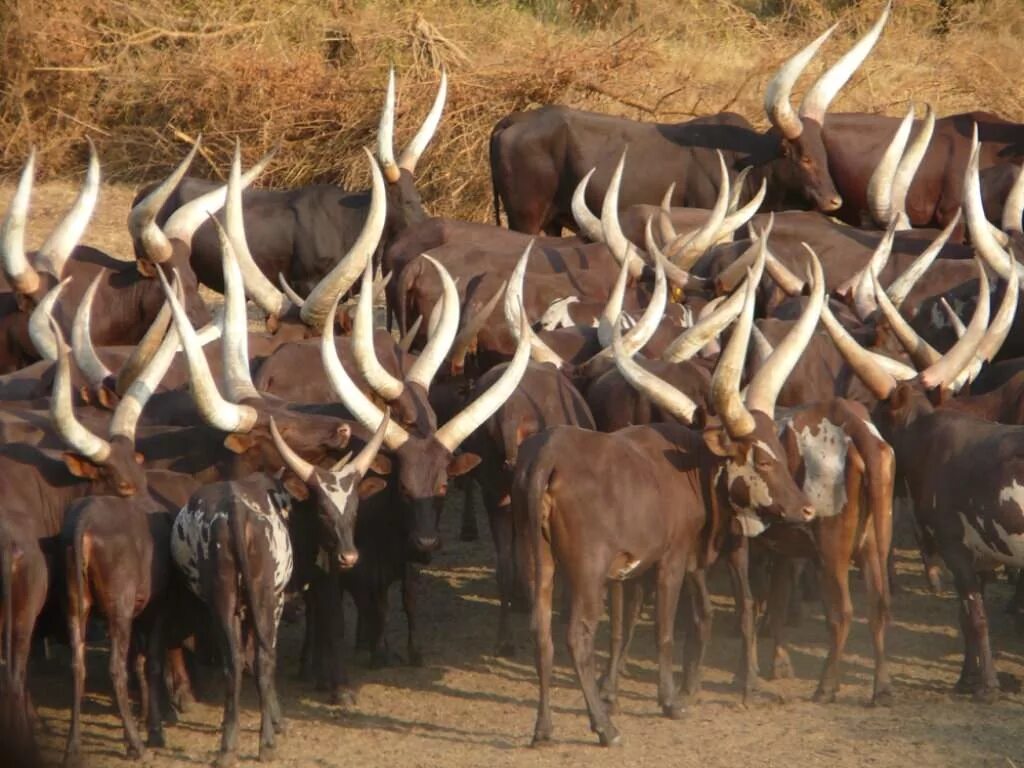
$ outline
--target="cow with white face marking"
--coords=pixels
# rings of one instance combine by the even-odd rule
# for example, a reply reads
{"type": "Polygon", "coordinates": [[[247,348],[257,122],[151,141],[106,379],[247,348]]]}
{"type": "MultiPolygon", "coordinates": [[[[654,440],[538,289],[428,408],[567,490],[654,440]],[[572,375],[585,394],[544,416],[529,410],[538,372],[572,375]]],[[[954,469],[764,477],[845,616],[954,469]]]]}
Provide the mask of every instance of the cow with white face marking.
{"type": "Polygon", "coordinates": [[[274,734],[284,727],[274,684],[277,630],[286,588],[294,570],[291,531],[299,516],[314,516],[318,542],[339,569],[349,569],[359,560],[353,538],[358,500],[382,489],[384,482],[376,478],[364,478],[382,444],[388,421],[386,416],[376,434],[352,461],[344,459],[329,470],[320,469],[301,458],[285,442],[271,419],[272,438],[290,472],[279,480],[260,473],[241,480],[210,484],[195,492],[175,519],[171,536],[171,554],[190,591],[209,607],[218,631],[227,679],[224,725],[218,764],[233,764],[237,749],[238,713],[246,635],[251,632],[255,639],[257,681],[261,710],[260,760],[273,756],[274,734]]]}
{"type": "MultiPolygon", "coordinates": [[[[911,496],[917,522],[952,572],[961,602],[960,620],[965,642],[964,664],[955,689],[989,702],[998,696],[998,684],[990,648],[988,626],[978,571],[979,563],[998,562],[1017,567],[1024,565],[1024,464],[1024,428],[993,423],[937,405],[971,377],[979,362],[992,358],[1012,324],[1012,313],[1004,311],[1010,302],[1003,301],[993,323],[989,325],[989,287],[985,270],[979,267],[980,292],[975,312],[963,336],[946,354],[932,358],[928,349],[916,349],[923,371],[911,382],[899,382],[877,364],[827,312],[822,316],[827,329],[848,362],[880,401],[873,413],[876,423],[896,453],[898,471],[911,496]]],[[[1015,294],[1018,286],[1013,273],[1009,294],[1015,294]]]]}

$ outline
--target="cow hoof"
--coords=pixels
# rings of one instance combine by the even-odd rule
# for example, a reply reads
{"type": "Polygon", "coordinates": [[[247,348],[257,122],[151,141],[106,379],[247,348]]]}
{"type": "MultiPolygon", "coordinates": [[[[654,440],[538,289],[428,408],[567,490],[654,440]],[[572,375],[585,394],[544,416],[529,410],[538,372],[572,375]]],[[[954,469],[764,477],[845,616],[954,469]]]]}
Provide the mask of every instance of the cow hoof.
{"type": "Polygon", "coordinates": [[[531,742],[531,747],[537,748],[545,746],[551,745],[552,741],[552,731],[550,726],[538,726],[535,730],[535,732],[531,742]]]}
{"type": "Polygon", "coordinates": [[[150,731],[147,737],[146,746],[150,748],[164,748],[166,745],[163,730],[159,731],[150,731]]]}
{"type": "Polygon", "coordinates": [[[258,758],[259,762],[273,762],[276,758],[276,749],[274,745],[265,744],[261,744],[259,749],[258,758]]]}
{"type": "Polygon", "coordinates": [[[64,768],[79,768],[83,763],[80,752],[76,751],[66,753],[63,762],[64,768]]]}
{"type": "Polygon", "coordinates": [[[221,752],[215,760],[213,764],[215,768],[234,768],[237,762],[237,755],[233,752],[221,752]]]}
{"type": "Polygon", "coordinates": [[[137,744],[129,744],[126,749],[126,755],[129,760],[138,760],[144,757],[145,753],[145,749],[141,743],[137,744]]]}
{"type": "Polygon", "coordinates": [[[357,705],[357,696],[354,690],[346,688],[336,688],[330,695],[329,703],[344,708],[355,708],[357,705]]]}
{"type": "Polygon", "coordinates": [[[993,704],[999,701],[1000,695],[1000,691],[996,688],[988,686],[983,686],[974,691],[973,698],[975,702],[985,704],[993,704]]]}
{"type": "Polygon", "coordinates": [[[674,720],[678,720],[683,718],[686,712],[685,706],[679,702],[668,705],[662,705],[662,712],[665,717],[674,720]]]}
{"type": "Polygon", "coordinates": [[[782,658],[775,660],[770,671],[770,678],[774,680],[791,679],[794,675],[791,663],[788,658],[782,658]]]}
{"type": "Polygon", "coordinates": [[[961,676],[954,685],[953,689],[954,693],[964,695],[971,694],[978,688],[979,682],[978,678],[961,676]]]}
{"type": "Polygon", "coordinates": [[[182,714],[187,714],[195,702],[195,698],[190,691],[182,690],[173,693],[171,701],[173,708],[182,714]]]}
{"type": "Polygon", "coordinates": [[[891,707],[894,703],[894,697],[891,689],[887,688],[875,692],[870,703],[874,707],[891,707]]]}
{"type": "Polygon", "coordinates": [[[834,689],[827,689],[819,687],[812,696],[812,701],[821,704],[826,704],[835,703],[837,696],[837,691],[834,689]]]}
{"type": "Polygon", "coordinates": [[[621,747],[623,743],[621,736],[617,730],[613,725],[610,725],[603,731],[598,732],[599,742],[602,747],[621,747]]]}

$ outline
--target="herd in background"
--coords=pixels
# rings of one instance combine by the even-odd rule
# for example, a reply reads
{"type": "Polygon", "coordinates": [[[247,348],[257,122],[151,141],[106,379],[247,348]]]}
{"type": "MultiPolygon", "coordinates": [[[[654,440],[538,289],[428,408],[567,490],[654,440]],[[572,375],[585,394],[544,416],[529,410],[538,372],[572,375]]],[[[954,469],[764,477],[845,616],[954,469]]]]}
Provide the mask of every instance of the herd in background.
{"type": "MultiPolygon", "coordinates": [[[[358,612],[356,643],[378,665],[395,657],[385,638],[389,588],[398,582],[408,627],[406,661],[419,664],[416,569],[441,547],[439,521],[447,494],[480,486],[493,540],[498,588],[497,653],[513,654],[513,613],[530,609],[541,692],[533,743],[551,739],[552,603],[556,573],[567,584],[569,652],[601,744],[621,741],[613,722],[618,681],[641,608],[653,599],[661,711],[676,718],[697,693],[712,618],[706,571],[720,559],[730,570],[741,634],[737,681],[744,699],[760,684],[750,557],[770,563],[765,615],[772,640],[771,676],[792,675],[784,628],[790,592],[801,562],[817,564],[830,646],[814,698],[832,702],[840,689],[842,653],[852,622],[849,565],[862,569],[875,659],[873,702],[893,699],[886,655],[894,495],[909,497],[923,564],[936,585],[940,558],[953,575],[965,645],[958,691],[989,701],[999,695],[983,598],[983,576],[997,565],[1024,568],[1024,353],[1017,308],[1021,275],[1024,127],[985,112],[925,118],[829,113],[828,107],[883,34],[889,4],[876,22],[792,107],[791,89],[835,27],[787,60],[765,88],[766,132],[729,113],[661,126],[551,106],[510,115],[495,126],[490,145],[496,217],[503,207],[510,227],[428,217],[415,186],[415,168],[443,116],[446,76],[425,122],[395,159],[395,80],[389,78],[367,192],[320,185],[288,190],[248,190],[272,156],[243,171],[237,147],[226,186],[186,176],[200,141],[168,178],[139,192],[128,218],[136,258],[126,262],[79,243],[97,202],[101,170],[94,146],[80,196],[39,250],[25,251],[35,158],[30,154],[0,231],[4,286],[0,298],[0,653],[0,727],[33,755],[37,721],[26,678],[33,637],[63,626],[72,648],[73,698],[65,762],[79,763],[86,627],[93,614],[107,619],[112,684],[130,756],[145,750],[128,692],[134,674],[148,747],[164,746],[163,725],[189,706],[191,655],[219,656],[227,680],[219,766],[236,761],[242,672],[252,669],[261,708],[259,759],[271,759],[285,724],[275,688],[277,629],[287,592],[300,592],[306,605],[302,666],[335,703],[356,703],[345,665],[340,600],[350,593],[358,612]],[[608,593],[612,628],[608,670],[599,683],[593,643],[608,593]],[[676,623],[684,636],[681,685],[673,675],[676,623]],[[198,295],[200,282],[225,296],[214,314],[198,295]],[[249,329],[247,298],[266,316],[264,330],[249,329]],[[388,328],[375,327],[373,306],[384,298],[388,328]]],[[[475,514],[467,503],[462,534],[475,535],[475,514]]]]}

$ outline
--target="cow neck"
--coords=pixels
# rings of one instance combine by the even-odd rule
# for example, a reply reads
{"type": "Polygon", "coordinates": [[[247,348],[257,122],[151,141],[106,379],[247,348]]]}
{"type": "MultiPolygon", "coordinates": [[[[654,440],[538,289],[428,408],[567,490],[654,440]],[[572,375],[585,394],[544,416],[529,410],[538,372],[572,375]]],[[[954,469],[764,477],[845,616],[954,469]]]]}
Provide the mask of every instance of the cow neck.
{"type": "Polygon", "coordinates": [[[704,444],[699,432],[695,434],[700,444],[700,481],[706,514],[705,525],[702,532],[703,558],[702,567],[707,568],[717,560],[720,553],[732,545],[737,535],[732,529],[734,515],[728,497],[726,470],[727,459],[715,455],[704,444]]]}

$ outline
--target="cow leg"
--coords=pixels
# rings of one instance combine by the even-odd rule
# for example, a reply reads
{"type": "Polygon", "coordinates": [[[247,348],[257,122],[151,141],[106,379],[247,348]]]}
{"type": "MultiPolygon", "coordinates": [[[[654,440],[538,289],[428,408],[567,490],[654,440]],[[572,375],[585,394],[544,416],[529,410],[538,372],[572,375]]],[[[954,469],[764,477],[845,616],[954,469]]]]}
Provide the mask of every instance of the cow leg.
{"type": "Polygon", "coordinates": [[[767,622],[774,647],[771,667],[769,673],[770,678],[775,680],[792,678],[793,674],[791,660],[788,652],[787,633],[787,607],[790,603],[796,576],[795,561],[791,558],[779,555],[771,555],[772,561],[767,610],[767,622]]]}
{"type": "Polygon", "coordinates": [[[133,615],[135,591],[133,587],[127,597],[119,597],[108,616],[108,626],[110,637],[109,671],[113,685],[116,703],[122,721],[128,756],[133,759],[141,757],[145,750],[140,738],[132,709],[127,686],[127,665],[133,615]]]}
{"type": "Polygon", "coordinates": [[[147,680],[148,701],[146,721],[147,725],[147,747],[165,747],[165,741],[163,732],[162,697],[162,683],[164,676],[163,661],[165,654],[164,606],[161,604],[156,606],[150,605],[151,612],[144,635],[144,645],[145,649],[143,679],[147,680]]]}
{"type": "Polygon", "coordinates": [[[539,682],[539,703],[532,744],[536,746],[550,741],[553,730],[550,697],[554,650],[552,635],[552,616],[555,569],[551,551],[542,537],[536,536],[540,546],[536,556],[536,573],[527,575],[529,579],[534,580],[533,589],[534,602],[533,609],[533,624],[535,639],[535,661],[539,682]]]}
{"type": "Polygon", "coordinates": [[[369,621],[367,630],[371,651],[370,668],[382,668],[388,665],[391,659],[386,637],[386,625],[389,608],[389,589],[384,586],[379,588],[373,588],[368,605],[369,615],[369,621]]]}
{"type": "Polygon", "coordinates": [[[682,552],[679,556],[669,561],[663,560],[658,566],[656,600],[656,618],[658,638],[659,670],[658,701],[664,715],[673,719],[679,718],[683,712],[683,707],[677,697],[678,693],[673,674],[673,662],[675,619],[680,591],[685,573],[685,565],[689,556],[687,552],[682,552]]]}
{"type": "Polygon", "coordinates": [[[685,582],[689,598],[687,602],[688,611],[686,612],[688,635],[684,643],[683,664],[683,691],[687,700],[692,701],[698,693],[701,685],[701,666],[710,639],[712,607],[706,581],[706,574],[704,570],[697,570],[689,575],[685,582]]]}
{"type": "Polygon", "coordinates": [[[463,499],[460,534],[460,540],[464,542],[474,542],[479,540],[479,532],[476,515],[474,490],[475,482],[471,476],[465,476],[456,481],[461,485],[463,499]]]}
{"type": "Polygon", "coordinates": [[[864,574],[868,601],[868,616],[875,656],[875,669],[872,705],[890,706],[892,702],[891,682],[885,651],[885,637],[890,617],[890,597],[886,582],[888,575],[886,562],[888,558],[876,540],[874,529],[868,528],[859,560],[860,566],[864,574]]]}
{"type": "Polygon", "coordinates": [[[415,639],[416,617],[416,595],[418,583],[418,572],[411,563],[406,563],[404,570],[401,584],[403,609],[407,622],[407,648],[408,664],[412,666],[423,666],[422,654],[417,647],[415,639]]]}
{"type": "Polygon", "coordinates": [[[233,584],[229,587],[227,582],[234,580],[220,576],[215,576],[224,583],[216,590],[217,594],[214,603],[214,620],[218,623],[219,635],[225,678],[224,717],[222,727],[222,739],[220,751],[215,764],[221,768],[234,765],[237,759],[238,720],[244,661],[241,632],[241,623],[236,611],[236,591],[233,584]]]}
{"type": "Polygon", "coordinates": [[[991,651],[988,624],[980,581],[973,565],[973,554],[960,542],[946,542],[947,546],[943,548],[946,564],[953,573],[957,591],[961,601],[961,624],[965,640],[965,659],[961,677],[957,684],[957,691],[963,691],[973,687],[975,700],[993,703],[999,696],[998,682],[991,651]],[[980,679],[976,681],[970,671],[975,661],[979,665],[980,679]]]}
{"type": "Polygon", "coordinates": [[[487,497],[492,495],[485,491],[484,495],[487,505],[488,519],[496,554],[496,566],[495,570],[499,596],[499,617],[496,655],[510,658],[514,656],[515,648],[512,636],[511,619],[517,587],[516,566],[514,551],[514,532],[508,494],[496,502],[487,497]]]}
{"type": "Polygon", "coordinates": [[[617,581],[609,581],[610,645],[610,653],[606,672],[600,684],[601,694],[611,715],[617,712],[618,677],[625,675],[629,651],[645,596],[644,583],[641,578],[625,582],[617,581]]]}
{"type": "MultiPolygon", "coordinates": [[[[273,760],[275,756],[275,718],[273,712],[276,702],[274,690],[275,651],[273,647],[257,643],[256,654],[256,679],[261,711],[260,737],[258,758],[262,762],[273,760]]],[[[255,619],[265,621],[266,617],[258,617],[255,619]]]]}
{"type": "Polygon", "coordinates": [[[839,666],[851,626],[853,610],[849,589],[849,572],[861,507],[861,493],[863,473],[848,459],[845,474],[845,487],[847,498],[840,515],[819,521],[817,535],[823,596],[830,635],[830,647],[813,700],[817,702],[834,702],[840,686],[840,675],[839,666]]]}
{"type": "Polygon", "coordinates": [[[85,629],[91,606],[91,597],[87,584],[81,592],[72,587],[75,582],[75,559],[69,547],[66,557],[70,584],[67,590],[67,611],[72,660],[73,690],[71,722],[64,757],[64,766],[77,765],[80,759],[81,701],[83,696],[86,676],[85,655],[85,629]]]}
{"type": "Polygon", "coordinates": [[[594,647],[595,636],[603,605],[603,579],[572,578],[572,600],[567,637],[569,653],[586,701],[592,729],[598,735],[601,746],[616,746],[621,744],[621,737],[610,719],[599,693],[595,672],[594,647]]]}
{"type": "Polygon", "coordinates": [[[737,682],[742,691],[744,705],[749,702],[750,695],[759,688],[759,673],[757,661],[756,636],[754,624],[754,601],[750,586],[748,574],[749,546],[745,539],[728,555],[728,561],[743,643],[740,665],[737,676],[737,682]]]}

